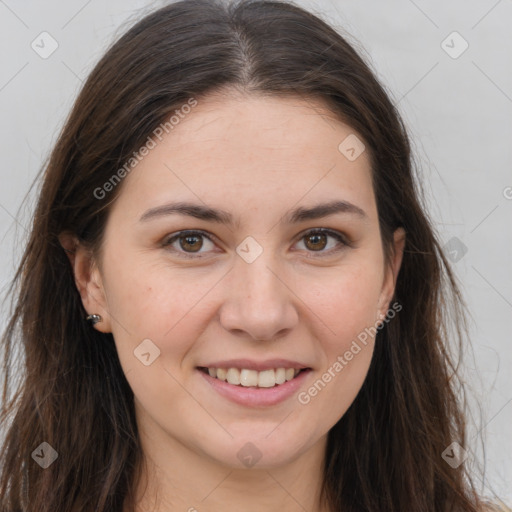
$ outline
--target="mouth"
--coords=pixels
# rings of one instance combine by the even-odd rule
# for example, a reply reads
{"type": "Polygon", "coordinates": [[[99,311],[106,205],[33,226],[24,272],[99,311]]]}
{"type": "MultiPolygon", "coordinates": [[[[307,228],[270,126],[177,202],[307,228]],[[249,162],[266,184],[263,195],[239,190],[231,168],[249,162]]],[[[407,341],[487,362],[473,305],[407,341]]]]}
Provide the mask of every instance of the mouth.
{"type": "Polygon", "coordinates": [[[275,388],[283,385],[295,379],[303,373],[311,370],[311,368],[287,368],[281,367],[260,371],[244,368],[236,368],[198,367],[198,370],[208,375],[212,378],[242,388],[275,388]]]}

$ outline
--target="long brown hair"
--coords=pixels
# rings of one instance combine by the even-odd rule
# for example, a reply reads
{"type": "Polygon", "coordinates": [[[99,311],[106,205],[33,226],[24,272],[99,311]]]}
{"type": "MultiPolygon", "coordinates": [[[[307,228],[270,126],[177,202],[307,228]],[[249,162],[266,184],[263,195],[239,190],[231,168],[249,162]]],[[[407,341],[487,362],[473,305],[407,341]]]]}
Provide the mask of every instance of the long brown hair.
{"type": "Polygon", "coordinates": [[[122,182],[100,199],[96,193],[132,156],[171,113],[192,98],[199,102],[207,93],[235,88],[243,91],[321,99],[342,120],[362,136],[370,156],[383,247],[389,259],[393,231],[401,225],[408,235],[394,298],[403,307],[399,315],[381,329],[368,375],[355,401],[329,433],[325,461],[323,495],[332,510],[345,512],[448,511],[476,512],[482,508],[464,463],[453,469],[441,455],[454,440],[467,449],[463,408],[458,399],[461,384],[456,372],[458,348],[466,341],[466,311],[457,284],[425,209],[407,132],[398,112],[369,67],[346,40],[325,22],[290,2],[185,0],[167,6],[143,18],[111,47],[86,80],[47,163],[28,243],[9,292],[17,296],[3,340],[5,381],[0,421],[8,428],[1,454],[0,512],[121,512],[123,505],[130,502],[141,458],[131,390],[123,373],[111,334],[99,333],[84,321],[85,314],[66,253],[59,242],[59,233],[70,232],[94,251],[99,251],[110,206],[122,189],[122,182]],[[58,460],[43,470],[36,462],[37,449],[52,453],[44,442],[57,451],[58,460]],[[13,392],[16,341],[23,351],[19,386],[13,392]]]}

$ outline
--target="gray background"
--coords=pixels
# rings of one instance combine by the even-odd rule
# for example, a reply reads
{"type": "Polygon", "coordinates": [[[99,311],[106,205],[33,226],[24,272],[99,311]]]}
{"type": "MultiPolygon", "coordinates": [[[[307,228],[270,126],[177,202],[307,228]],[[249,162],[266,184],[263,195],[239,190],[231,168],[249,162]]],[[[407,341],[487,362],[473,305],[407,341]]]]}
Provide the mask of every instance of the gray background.
{"type": "MultiPolygon", "coordinates": [[[[350,33],[350,39],[370,62],[405,119],[411,135],[429,203],[429,211],[443,243],[447,243],[473,318],[471,329],[475,350],[466,352],[465,375],[471,387],[476,418],[469,426],[476,451],[476,460],[486,464],[486,478],[480,489],[488,495],[491,488],[506,501],[512,503],[512,389],[510,320],[512,316],[512,179],[512,67],[511,0],[453,1],[392,0],[387,2],[328,0],[296,2],[323,16],[340,30],[350,33]],[[486,439],[485,458],[474,437],[480,431],[486,439]],[[464,39],[469,46],[462,54],[457,55],[464,47],[464,39]]],[[[1,170],[0,205],[0,284],[3,296],[21,252],[34,195],[24,210],[19,210],[23,198],[46,157],[85,77],[109,43],[143,14],[164,4],[139,0],[74,0],[70,1],[0,0],[0,39],[1,45],[0,90],[1,170]],[[31,48],[32,41],[42,46],[40,33],[46,31],[57,41],[58,49],[44,60],[31,48]]],[[[0,320],[3,327],[7,318],[5,305],[0,320]]],[[[44,49],[51,43],[46,38],[44,49]]]]}

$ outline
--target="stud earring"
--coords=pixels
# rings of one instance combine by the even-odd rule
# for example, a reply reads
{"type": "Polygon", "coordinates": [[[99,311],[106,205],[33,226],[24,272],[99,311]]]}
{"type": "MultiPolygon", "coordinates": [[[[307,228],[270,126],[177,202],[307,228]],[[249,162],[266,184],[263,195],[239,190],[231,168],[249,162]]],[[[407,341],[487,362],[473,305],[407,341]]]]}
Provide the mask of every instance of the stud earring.
{"type": "Polygon", "coordinates": [[[86,317],[86,320],[89,321],[94,325],[102,320],[102,318],[100,315],[96,314],[91,314],[86,317]]]}

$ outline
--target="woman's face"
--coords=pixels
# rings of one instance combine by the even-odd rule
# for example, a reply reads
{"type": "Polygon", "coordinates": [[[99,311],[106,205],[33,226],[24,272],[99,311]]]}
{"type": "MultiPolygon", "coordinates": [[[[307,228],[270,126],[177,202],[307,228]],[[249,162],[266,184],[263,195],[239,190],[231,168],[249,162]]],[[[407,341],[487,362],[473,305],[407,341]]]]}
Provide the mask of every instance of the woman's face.
{"type": "Polygon", "coordinates": [[[138,425],[160,449],[176,445],[229,466],[277,467],[324,443],[327,433],[353,402],[366,376],[373,350],[372,329],[389,308],[401,257],[401,242],[392,267],[385,268],[368,154],[359,144],[352,129],[335,119],[320,103],[294,98],[230,95],[204,98],[157,143],[123,181],[121,193],[111,209],[98,266],[94,266],[82,296],[87,311],[104,317],[94,328],[113,334],[122,367],[134,393],[138,425]],[[192,234],[177,236],[184,230],[194,230],[192,234]]]}

